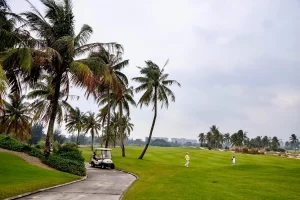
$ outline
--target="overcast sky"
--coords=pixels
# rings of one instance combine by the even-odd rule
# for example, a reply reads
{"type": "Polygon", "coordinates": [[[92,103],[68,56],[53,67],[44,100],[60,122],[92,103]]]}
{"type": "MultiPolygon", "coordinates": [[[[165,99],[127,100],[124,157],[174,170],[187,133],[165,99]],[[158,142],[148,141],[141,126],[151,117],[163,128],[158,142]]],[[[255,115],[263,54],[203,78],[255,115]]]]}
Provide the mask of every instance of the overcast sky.
{"type": "MultiPolygon", "coordinates": [[[[185,0],[150,0],[146,1],[134,0],[112,0],[108,1],[100,0],[73,0],[77,32],[83,24],[88,24],[93,27],[94,33],[90,42],[117,42],[123,45],[125,50],[124,58],[130,59],[130,66],[124,71],[130,79],[140,74],[136,66],[144,66],[144,60],[151,60],[161,66],[169,59],[169,64],[166,69],[170,79],[174,79],[182,83],[182,88],[172,87],[176,95],[176,102],[170,104],[169,109],[158,110],[158,117],[153,136],[180,137],[196,139],[199,133],[208,131],[211,125],[217,125],[222,133],[233,133],[240,129],[247,131],[250,138],[260,135],[276,136],[286,141],[292,133],[300,136],[300,28],[299,24],[300,14],[300,1],[296,0],[185,0]]],[[[131,137],[144,139],[149,133],[153,115],[151,108],[131,108],[131,115],[132,121],[135,125],[131,137]]],[[[96,104],[92,99],[87,102],[79,90],[72,90],[71,94],[81,94],[80,101],[71,101],[71,105],[78,106],[83,111],[99,111],[96,104]]],[[[8,2],[14,12],[20,13],[31,8],[24,0],[9,0],[8,2]]],[[[44,10],[38,0],[30,0],[42,11],[44,10]]],[[[135,95],[136,102],[140,95],[135,95]]],[[[131,85],[136,86],[132,81],[131,85]]]]}

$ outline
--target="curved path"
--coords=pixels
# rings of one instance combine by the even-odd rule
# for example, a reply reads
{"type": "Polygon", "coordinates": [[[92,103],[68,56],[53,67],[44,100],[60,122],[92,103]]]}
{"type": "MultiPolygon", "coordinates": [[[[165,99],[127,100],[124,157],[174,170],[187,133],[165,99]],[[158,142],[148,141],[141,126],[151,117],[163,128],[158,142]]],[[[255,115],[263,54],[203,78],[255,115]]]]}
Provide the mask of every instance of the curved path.
{"type": "Polygon", "coordinates": [[[86,162],[87,173],[88,177],[86,180],[78,182],[68,185],[37,193],[21,198],[19,199],[28,200],[32,199],[45,200],[96,200],[100,199],[107,200],[117,200],[121,198],[122,194],[136,179],[134,176],[126,173],[115,170],[106,169],[92,168],[86,162]]]}

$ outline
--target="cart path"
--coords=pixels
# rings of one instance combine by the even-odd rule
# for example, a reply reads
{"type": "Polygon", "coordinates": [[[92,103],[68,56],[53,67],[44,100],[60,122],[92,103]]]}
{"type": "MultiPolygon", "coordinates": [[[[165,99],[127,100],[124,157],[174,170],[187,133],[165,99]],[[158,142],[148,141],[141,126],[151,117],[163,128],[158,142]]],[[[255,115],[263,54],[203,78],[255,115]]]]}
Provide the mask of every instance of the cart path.
{"type": "Polygon", "coordinates": [[[97,200],[101,199],[106,200],[119,200],[122,194],[136,179],[136,177],[128,173],[122,172],[116,170],[95,168],[90,167],[88,163],[86,163],[87,173],[88,177],[86,180],[78,182],[68,185],[37,193],[19,199],[28,200],[32,199],[45,200],[97,200]]]}

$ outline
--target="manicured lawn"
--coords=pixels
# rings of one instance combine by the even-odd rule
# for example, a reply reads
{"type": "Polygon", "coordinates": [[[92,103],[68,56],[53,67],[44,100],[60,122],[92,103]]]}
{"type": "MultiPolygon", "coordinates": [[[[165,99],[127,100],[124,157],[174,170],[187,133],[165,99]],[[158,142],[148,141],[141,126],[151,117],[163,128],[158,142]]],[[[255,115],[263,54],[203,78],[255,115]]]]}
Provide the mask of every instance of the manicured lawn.
{"type": "MultiPolygon", "coordinates": [[[[124,199],[126,200],[149,199],[165,199],[175,200],[180,199],[184,200],[199,199],[209,199],[213,200],[224,199],[249,200],[264,199],[273,200],[300,199],[300,160],[269,155],[259,155],[237,154],[229,152],[224,152],[195,149],[150,147],[143,160],[136,159],[142,151],[142,147],[126,147],[127,158],[121,157],[121,148],[113,149],[113,160],[117,168],[123,169],[137,174],[139,178],[126,193],[124,199]],[[189,151],[191,159],[189,168],[184,167],[184,156],[186,151],[189,151]],[[231,166],[231,156],[235,154],[237,165],[231,166]]],[[[92,153],[89,148],[83,148],[83,155],[88,162],[92,153]]]]}
{"type": "Polygon", "coordinates": [[[72,181],[79,179],[79,177],[74,175],[57,171],[40,168],[27,163],[19,157],[15,155],[8,153],[0,152],[0,199],[2,199],[24,193],[64,183],[72,181]]]}

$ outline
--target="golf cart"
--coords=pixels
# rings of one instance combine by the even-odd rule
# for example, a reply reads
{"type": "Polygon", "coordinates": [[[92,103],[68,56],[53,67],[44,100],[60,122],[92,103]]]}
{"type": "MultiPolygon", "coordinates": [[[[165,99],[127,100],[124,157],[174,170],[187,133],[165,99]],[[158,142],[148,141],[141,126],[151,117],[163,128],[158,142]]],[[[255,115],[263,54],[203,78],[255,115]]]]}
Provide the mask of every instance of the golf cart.
{"type": "Polygon", "coordinates": [[[96,148],[91,158],[91,163],[90,161],[91,167],[101,167],[99,168],[104,169],[108,167],[112,169],[116,168],[115,167],[113,162],[112,159],[111,149],[107,148],[96,148]]]}

